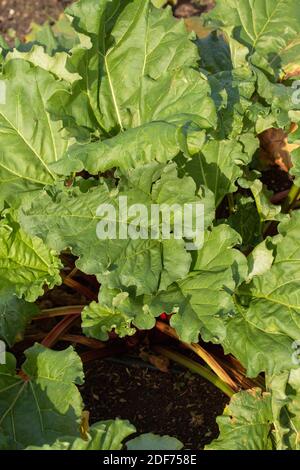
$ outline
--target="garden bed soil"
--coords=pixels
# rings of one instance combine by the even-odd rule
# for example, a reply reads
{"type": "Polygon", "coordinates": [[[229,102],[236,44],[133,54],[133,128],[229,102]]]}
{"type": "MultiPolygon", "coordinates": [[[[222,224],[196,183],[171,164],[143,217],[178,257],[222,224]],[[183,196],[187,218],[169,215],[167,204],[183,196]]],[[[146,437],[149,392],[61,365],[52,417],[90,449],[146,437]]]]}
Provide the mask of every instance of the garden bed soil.
{"type": "Polygon", "coordinates": [[[120,365],[109,360],[90,362],[86,367],[86,384],[80,389],[87,408],[90,412],[90,419],[91,423],[104,419],[120,418],[129,420],[137,429],[137,433],[144,433],[151,432],[162,435],[168,434],[176,437],[183,442],[185,449],[199,450],[212,441],[218,434],[218,428],[216,424],[216,417],[222,413],[228,398],[207,381],[186,371],[164,373],[162,372],[145,368],[120,365]]]}

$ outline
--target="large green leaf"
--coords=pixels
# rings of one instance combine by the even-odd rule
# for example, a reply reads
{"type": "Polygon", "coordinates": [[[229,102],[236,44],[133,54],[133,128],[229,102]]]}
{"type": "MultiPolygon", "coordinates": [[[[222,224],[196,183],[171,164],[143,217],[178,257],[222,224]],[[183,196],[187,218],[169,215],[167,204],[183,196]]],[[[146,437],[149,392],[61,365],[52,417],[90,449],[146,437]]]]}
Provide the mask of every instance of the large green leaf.
{"type": "Polygon", "coordinates": [[[268,72],[272,69],[277,75],[282,71],[285,73],[290,73],[299,68],[300,44],[300,14],[297,0],[218,0],[216,8],[209,15],[211,20],[222,26],[233,28],[233,37],[247,46],[252,57],[251,59],[253,63],[268,72]],[[281,20],[284,18],[284,26],[281,20]]]}
{"type": "Polygon", "coordinates": [[[164,289],[173,282],[187,274],[191,263],[191,255],[186,251],[183,239],[175,239],[171,233],[174,226],[174,215],[171,214],[171,226],[168,233],[168,239],[159,233],[155,236],[151,235],[152,222],[149,220],[152,204],[166,204],[170,206],[176,202],[182,210],[185,204],[203,204],[205,210],[204,227],[210,226],[214,216],[214,206],[213,197],[209,190],[197,189],[191,177],[178,178],[175,163],[166,166],[153,163],[131,171],[122,178],[118,188],[109,189],[105,182],[85,193],[80,192],[79,188],[59,192],[53,199],[46,193],[34,202],[31,209],[22,211],[21,223],[28,233],[42,238],[48,246],[60,251],[70,246],[73,253],[80,258],[77,262],[78,267],[86,273],[98,275],[99,280],[110,288],[135,287],[138,294],[155,292],[159,289],[164,289]],[[142,204],[147,213],[141,216],[137,224],[144,233],[135,239],[130,236],[124,238],[119,236],[120,227],[132,224],[137,216],[132,214],[127,220],[119,207],[119,197],[127,197],[128,208],[137,203],[142,204]],[[116,217],[116,232],[113,238],[96,235],[99,222],[106,227],[112,222],[111,217],[116,217]],[[108,204],[117,211],[112,215],[107,212],[99,214],[97,210],[101,204],[108,204]]]}
{"type": "Polygon", "coordinates": [[[6,57],[6,62],[10,60],[17,59],[22,59],[27,61],[34,65],[52,73],[58,78],[67,82],[72,83],[76,81],[81,79],[80,75],[76,73],[71,73],[67,70],[66,66],[67,60],[69,56],[66,52],[58,52],[53,56],[48,55],[44,50],[42,46],[35,45],[28,51],[20,51],[17,49],[12,50],[14,51],[8,53],[6,57]]]}
{"type": "Polygon", "coordinates": [[[1,147],[0,164],[0,197],[14,202],[18,196],[22,200],[32,192],[45,186],[53,184],[57,178],[50,168],[50,164],[62,156],[67,147],[67,141],[63,138],[60,122],[52,122],[46,109],[49,98],[59,89],[64,88],[63,82],[56,82],[51,74],[41,69],[31,66],[28,62],[19,59],[9,61],[5,66],[4,72],[0,77],[1,85],[4,81],[6,92],[5,103],[0,103],[0,143],[1,147]]]}
{"type": "Polygon", "coordinates": [[[201,59],[201,66],[204,67],[204,72],[207,76],[211,86],[212,94],[218,113],[218,126],[214,136],[219,139],[230,138],[236,138],[239,134],[243,133],[247,122],[247,114],[252,105],[252,98],[255,92],[255,84],[256,78],[255,74],[247,61],[248,49],[237,41],[231,37],[230,30],[226,34],[216,31],[214,31],[206,37],[197,41],[201,59]]]}
{"type": "Polygon", "coordinates": [[[243,251],[248,251],[252,248],[258,243],[262,241],[262,232],[261,221],[253,198],[249,197],[242,196],[238,196],[236,199],[235,212],[227,219],[227,223],[236,231],[241,235],[242,239],[242,243],[241,247],[243,251]]]}
{"type": "Polygon", "coordinates": [[[167,291],[160,293],[154,298],[144,300],[144,307],[146,314],[149,309],[154,314],[158,314],[163,311],[176,314],[172,316],[171,323],[183,341],[190,342],[197,342],[200,334],[205,341],[221,342],[226,336],[225,320],[233,314],[234,308],[232,294],[236,286],[243,281],[247,274],[246,258],[239,252],[233,248],[240,240],[239,235],[226,225],[221,225],[206,233],[203,248],[196,253],[191,273],[185,278],[170,286],[167,291]]]}
{"type": "Polygon", "coordinates": [[[213,31],[206,36],[202,38],[197,39],[196,43],[199,49],[200,60],[200,64],[203,69],[211,74],[216,74],[222,71],[231,71],[233,67],[230,48],[228,43],[225,39],[223,34],[221,34],[217,31],[213,31]]]}
{"type": "Polygon", "coordinates": [[[247,390],[240,392],[234,395],[230,403],[225,409],[223,416],[216,419],[220,430],[220,436],[205,448],[208,450],[272,450],[271,432],[272,426],[272,420],[271,397],[269,393],[263,393],[258,389],[247,390]]]}
{"type": "Polygon", "coordinates": [[[47,247],[40,238],[35,237],[31,237],[24,232],[10,214],[6,214],[8,216],[0,221],[0,279],[1,287],[11,290],[19,297],[23,296],[29,301],[33,302],[44,292],[43,287],[47,285],[50,289],[57,285],[61,284],[60,271],[61,263],[55,252],[47,247]]]}
{"type": "MultiPolygon", "coordinates": [[[[99,302],[93,302],[82,311],[82,326],[83,330],[86,335],[103,341],[107,340],[111,331],[114,331],[119,337],[123,337],[132,335],[136,332],[136,328],[143,330],[149,330],[155,326],[155,318],[161,314],[163,306],[156,308],[151,308],[151,298],[140,296],[136,297],[131,291],[121,291],[117,289],[109,289],[106,285],[102,285],[99,294],[99,302]]],[[[156,290],[162,290],[166,288],[175,280],[183,278],[187,275],[186,254],[184,250],[178,250],[183,247],[176,240],[168,240],[163,245],[163,261],[164,265],[161,269],[161,276],[159,288],[156,290]]],[[[126,263],[125,267],[130,269],[130,265],[126,263]]]]}
{"type": "Polygon", "coordinates": [[[41,445],[54,442],[60,435],[78,436],[82,410],[82,402],[80,394],[75,384],[82,384],[83,380],[82,363],[71,347],[64,351],[51,351],[37,344],[26,352],[26,360],[22,368],[22,375],[16,373],[16,360],[11,354],[7,354],[7,363],[0,366],[0,427],[2,438],[0,442],[2,448],[4,443],[4,449],[22,449],[30,445],[41,445]]]}
{"type": "MultiPolygon", "coordinates": [[[[209,15],[209,20],[215,28],[221,27],[228,41],[230,47],[233,66],[233,76],[237,72],[240,77],[237,81],[235,87],[228,87],[229,94],[234,100],[231,107],[223,113],[225,128],[236,136],[235,132],[242,132],[243,126],[254,126],[259,133],[271,127],[289,128],[291,121],[299,122],[299,106],[294,98],[294,89],[282,83],[282,79],[299,75],[300,37],[299,15],[296,0],[267,0],[263,3],[259,0],[232,0],[228,1],[220,0],[215,8],[209,15]],[[256,74],[257,86],[257,94],[252,94],[255,98],[255,102],[250,107],[249,96],[247,105],[246,83],[252,81],[256,74]],[[280,34],[282,27],[282,11],[284,11],[286,27],[284,34],[280,34]]],[[[217,90],[217,83],[211,86],[217,90]]],[[[217,75],[225,75],[223,71],[217,75]]]]}
{"type": "Polygon", "coordinates": [[[228,32],[226,35],[213,31],[208,37],[198,42],[200,49],[201,58],[205,66],[204,72],[208,77],[212,92],[212,96],[218,111],[218,126],[217,130],[214,134],[216,138],[234,138],[241,134],[249,124],[246,119],[248,112],[252,105],[252,98],[255,92],[255,85],[256,77],[254,72],[247,61],[248,49],[233,39],[228,32]]]}
{"type": "Polygon", "coordinates": [[[102,141],[86,144],[78,144],[71,147],[64,158],[51,166],[52,170],[59,174],[68,175],[85,170],[91,174],[96,175],[100,172],[104,172],[115,167],[123,170],[127,170],[156,161],[161,163],[165,163],[178,155],[181,151],[188,151],[189,130],[183,128],[181,124],[157,121],[135,128],[119,134],[116,137],[102,141]]]}
{"type": "Polygon", "coordinates": [[[292,120],[299,122],[299,117],[297,113],[300,107],[299,102],[294,98],[295,89],[289,86],[287,86],[281,83],[273,83],[268,79],[266,75],[257,68],[256,70],[257,80],[257,90],[259,94],[270,106],[272,116],[274,116],[275,127],[288,127],[292,120]]]}
{"type": "Polygon", "coordinates": [[[296,367],[293,363],[293,341],[300,339],[300,307],[298,291],[299,279],[300,246],[299,242],[300,214],[295,212],[290,221],[282,222],[279,227],[280,232],[283,238],[277,244],[275,252],[276,256],[272,267],[261,276],[255,277],[251,283],[242,285],[238,291],[236,299],[236,314],[228,320],[227,329],[227,335],[223,345],[226,351],[234,354],[246,368],[249,376],[255,376],[263,370],[273,375],[296,367]]]}
{"type": "Polygon", "coordinates": [[[1,289],[0,292],[0,339],[4,340],[10,347],[17,341],[21,340],[26,326],[31,319],[38,314],[39,310],[36,305],[17,298],[12,291],[9,291],[1,289]]]}
{"type": "Polygon", "coordinates": [[[299,389],[300,376],[299,369],[277,375],[267,377],[267,386],[268,392],[262,393],[259,388],[237,393],[231,400],[230,404],[226,407],[223,416],[216,418],[220,429],[220,436],[205,448],[209,450],[268,450],[272,449],[281,450],[299,450],[299,412],[300,408],[299,389]]]}
{"type": "Polygon", "coordinates": [[[190,103],[192,112],[202,117],[204,122],[214,121],[212,103],[204,96],[208,91],[208,86],[199,73],[191,70],[184,71],[186,67],[196,66],[198,57],[196,46],[191,41],[183,23],[175,20],[169,9],[162,11],[155,9],[148,0],[119,1],[80,0],[68,9],[68,13],[74,18],[73,24],[75,29],[89,37],[91,44],[76,50],[70,60],[70,67],[79,72],[83,80],[74,85],[71,95],[65,92],[58,93],[53,102],[53,113],[70,119],[78,125],[92,130],[96,127],[107,134],[116,131],[139,126],[147,122],[164,118],[166,114],[191,113],[185,104],[190,103]],[[201,86],[203,89],[201,103],[198,94],[201,86]]]}
{"type": "MultiPolygon", "coordinates": [[[[82,327],[85,335],[104,341],[109,338],[108,332],[114,331],[120,338],[132,335],[137,331],[132,324],[136,315],[136,309],[139,313],[142,307],[130,297],[127,292],[120,292],[116,290],[108,289],[102,285],[99,295],[99,302],[92,302],[89,306],[85,307],[82,313],[82,327]]],[[[144,329],[150,329],[155,325],[154,317],[148,314],[148,328],[145,325],[144,329]]]]}

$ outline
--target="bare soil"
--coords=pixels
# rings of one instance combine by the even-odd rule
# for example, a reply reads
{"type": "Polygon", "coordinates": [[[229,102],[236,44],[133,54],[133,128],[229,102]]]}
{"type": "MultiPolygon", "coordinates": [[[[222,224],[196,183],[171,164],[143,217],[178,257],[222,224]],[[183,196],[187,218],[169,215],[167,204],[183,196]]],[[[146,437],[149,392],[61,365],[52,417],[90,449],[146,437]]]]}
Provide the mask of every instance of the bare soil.
{"type": "Polygon", "coordinates": [[[101,419],[111,419],[117,417],[129,420],[137,429],[138,433],[151,432],[162,435],[168,434],[176,437],[183,442],[185,449],[199,450],[212,441],[218,434],[218,428],[216,424],[216,417],[222,413],[228,398],[207,381],[186,371],[164,373],[149,368],[133,367],[119,364],[105,360],[91,362],[86,368],[86,383],[81,391],[87,408],[91,414],[91,422],[95,422],[101,419]]]}

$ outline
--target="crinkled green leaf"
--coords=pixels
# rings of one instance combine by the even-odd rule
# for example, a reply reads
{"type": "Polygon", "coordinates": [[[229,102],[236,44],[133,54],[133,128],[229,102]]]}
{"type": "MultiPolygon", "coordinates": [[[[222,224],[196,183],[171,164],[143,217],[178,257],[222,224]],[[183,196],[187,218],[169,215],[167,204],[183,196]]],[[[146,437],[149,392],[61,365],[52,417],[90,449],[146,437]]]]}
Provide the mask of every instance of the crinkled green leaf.
{"type": "Polygon", "coordinates": [[[63,88],[63,84],[56,81],[52,75],[42,69],[31,66],[28,62],[19,59],[9,61],[5,66],[4,74],[0,75],[0,82],[6,85],[5,103],[0,103],[0,143],[1,147],[0,162],[0,197],[13,202],[18,198],[24,200],[30,193],[47,185],[53,184],[57,178],[49,167],[51,163],[61,158],[67,147],[67,142],[63,137],[60,122],[52,122],[46,109],[48,100],[56,90],[63,88]]]}
{"type": "Polygon", "coordinates": [[[54,74],[57,78],[65,81],[71,83],[81,79],[80,75],[77,73],[71,73],[67,70],[66,66],[68,55],[66,52],[57,52],[55,55],[51,56],[47,54],[42,46],[35,45],[27,52],[23,52],[16,49],[6,55],[6,61],[17,59],[22,59],[27,61],[34,65],[39,67],[54,74]]]}
{"type": "Polygon", "coordinates": [[[168,121],[185,120],[186,122],[193,121],[203,128],[210,128],[216,126],[216,113],[214,104],[210,94],[211,92],[208,80],[204,76],[193,69],[186,67],[174,72],[166,73],[161,76],[160,80],[155,80],[145,79],[145,81],[139,104],[139,109],[134,123],[136,126],[145,122],[164,120],[168,121]]]}
{"type": "Polygon", "coordinates": [[[16,341],[20,341],[23,337],[24,330],[27,324],[32,318],[38,314],[39,310],[36,305],[17,298],[12,291],[8,291],[1,289],[0,292],[0,339],[4,340],[11,347],[16,341]]]}
{"type": "Polygon", "coordinates": [[[234,140],[225,140],[223,141],[211,140],[204,145],[199,153],[193,156],[186,164],[186,170],[188,174],[192,176],[198,185],[204,185],[210,189],[215,195],[216,207],[220,204],[225,195],[236,191],[237,187],[235,183],[242,173],[241,166],[248,162],[248,156],[243,150],[243,146],[238,142],[234,140]]]}
{"type": "MultiPolygon", "coordinates": [[[[114,331],[120,338],[132,335],[136,332],[136,329],[132,327],[132,323],[135,313],[135,303],[131,298],[127,292],[120,292],[102,287],[99,296],[99,303],[93,302],[82,311],[82,326],[84,333],[88,336],[104,341],[108,339],[108,333],[114,331]]],[[[149,329],[153,327],[155,323],[152,317],[150,317],[149,329]]]]}
{"type": "Polygon", "coordinates": [[[67,155],[61,160],[51,166],[52,170],[59,174],[69,175],[73,172],[79,172],[84,169],[90,173],[95,175],[99,173],[115,167],[127,170],[156,161],[160,163],[165,163],[178,155],[180,151],[185,149],[188,145],[187,139],[188,137],[182,127],[175,124],[159,121],[161,122],[154,122],[132,129],[120,134],[113,138],[89,144],[78,144],[71,147],[67,155]]]}
{"type": "Polygon", "coordinates": [[[214,118],[214,109],[207,96],[209,89],[208,85],[198,72],[191,70],[184,71],[184,67],[196,66],[198,58],[197,49],[190,39],[183,23],[175,20],[169,9],[161,11],[154,8],[148,0],[135,0],[131,2],[112,1],[80,0],[68,9],[68,13],[74,18],[73,24],[76,30],[90,37],[92,46],[78,48],[70,60],[70,66],[79,72],[83,80],[74,85],[71,95],[65,92],[58,93],[53,102],[53,112],[57,115],[61,114],[65,120],[67,116],[76,124],[91,129],[98,128],[101,132],[110,133],[116,129],[125,129],[139,126],[147,122],[164,119],[166,115],[190,112],[202,117],[204,122],[214,118]],[[202,104],[198,94],[202,87],[202,104]],[[188,102],[191,110],[186,108],[188,102]]]}
{"type": "Polygon", "coordinates": [[[257,90],[259,94],[270,106],[272,115],[277,127],[288,127],[291,121],[291,114],[293,110],[299,110],[299,102],[296,100],[294,95],[295,91],[292,87],[279,83],[271,83],[265,74],[258,69],[256,69],[257,81],[257,90]]]}
{"type": "Polygon", "coordinates": [[[300,247],[299,240],[300,214],[295,212],[290,221],[281,223],[279,229],[283,239],[277,243],[275,260],[272,267],[261,276],[255,277],[251,283],[242,285],[239,290],[236,305],[237,310],[235,315],[227,322],[227,335],[223,345],[226,351],[235,355],[247,369],[248,376],[256,376],[263,370],[273,375],[296,367],[292,360],[293,356],[293,341],[300,339],[300,307],[298,291],[299,277],[299,253],[300,247]]]}
{"type": "Polygon", "coordinates": [[[243,132],[245,116],[252,104],[251,99],[255,90],[255,77],[253,73],[247,69],[240,68],[227,71],[222,71],[218,73],[207,76],[212,90],[212,96],[218,111],[219,121],[216,136],[220,138],[234,138],[243,132]]]}
{"type": "MultiPolygon", "coordinates": [[[[115,331],[119,337],[123,337],[132,335],[136,332],[136,328],[143,330],[149,330],[155,326],[155,318],[160,315],[161,311],[155,308],[151,309],[151,301],[147,297],[139,296],[137,297],[131,293],[126,291],[120,291],[116,289],[110,289],[103,285],[99,293],[99,303],[93,302],[82,311],[82,325],[85,335],[104,341],[108,339],[108,333],[115,331]],[[150,305],[146,304],[149,300],[150,305]]],[[[172,240],[163,242],[163,247],[164,265],[162,269],[161,282],[158,290],[162,290],[170,285],[175,278],[179,279],[187,274],[187,272],[184,261],[185,255],[184,251],[178,251],[179,244],[172,240]]]]}
{"type": "Polygon", "coordinates": [[[267,190],[267,189],[260,180],[256,178],[255,173],[247,178],[240,178],[239,181],[240,186],[245,189],[250,189],[253,195],[255,201],[258,214],[261,222],[276,220],[281,220],[283,217],[281,213],[281,206],[276,205],[271,203],[270,199],[273,194],[272,192],[267,190]]]}
{"type": "Polygon", "coordinates": [[[208,450],[272,450],[272,442],[271,438],[272,420],[271,397],[269,393],[262,393],[260,389],[251,389],[253,390],[242,391],[234,395],[231,400],[230,404],[226,407],[223,415],[217,419],[220,431],[220,436],[205,448],[208,450]]]}
{"type": "Polygon", "coordinates": [[[199,49],[201,67],[206,71],[212,74],[215,74],[221,71],[228,71],[232,69],[231,51],[228,44],[225,39],[223,35],[218,33],[217,31],[213,31],[213,32],[207,35],[206,37],[197,39],[197,45],[199,49]]]}
{"type": "Polygon", "coordinates": [[[35,237],[31,237],[25,233],[8,213],[7,218],[0,220],[0,282],[2,288],[13,290],[18,297],[23,297],[30,302],[35,301],[38,297],[44,293],[43,287],[47,285],[50,289],[57,285],[61,284],[60,271],[61,263],[55,252],[47,247],[40,238],[35,237]]]}
{"type": "MultiPolygon", "coordinates": [[[[162,313],[152,309],[147,304],[143,304],[143,296],[136,297],[125,291],[120,292],[116,289],[110,289],[103,285],[99,293],[99,303],[93,302],[82,311],[82,325],[84,333],[87,335],[104,341],[108,339],[108,333],[114,330],[119,337],[123,337],[132,335],[136,332],[136,328],[143,330],[147,330],[155,327],[155,317],[162,313]]],[[[161,269],[161,278],[158,290],[164,290],[175,280],[185,277],[188,273],[187,264],[190,265],[190,258],[187,258],[186,253],[182,248],[183,243],[173,240],[165,240],[162,244],[163,265],[161,269]]]]}
{"type": "Polygon", "coordinates": [[[0,427],[1,433],[7,440],[7,449],[22,449],[30,445],[40,446],[46,443],[53,443],[60,435],[78,436],[82,410],[82,400],[75,384],[82,384],[83,380],[82,364],[78,356],[71,347],[64,351],[51,351],[37,344],[26,351],[26,360],[22,368],[24,377],[16,373],[16,360],[11,354],[7,354],[7,363],[0,366],[0,427]]]}
{"type": "Polygon", "coordinates": [[[233,28],[233,37],[240,42],[248,47],[251,57],[253,63],[268,72],[271,70],[278,75],[282,70],[285,74],[292,72],[299,67],[300,41],[300,15],[297,0],[218,0],[216,7],[209,15],[210,19],[217,24],[223,26],[233,28]]]}
{"type": "MultiPolygon", "coordinates": [[[[182,239],[174,240],[171,232],[168,240],[160,235],[153,237],[149,232],[152,226],[150,216],[152,204],[170,204],[177,203],[182,209],[185,204],[204,204],[205,211],[204,226],[210,226],[214,216],[214,206],[212,194],[202,188],[198,191],[191,177],[178,178],[176,164],[165,166],[153,163],[129,172],[127,176],[122,178],[118,188],[111,189],[104,183],[86,193],[81,193],[78,188],[62,191],[53,199],[46,193],[34,202],[31,209],[22,211],[21,222],[28,233],[39,236],[50,247],[60,251],[69,246],[78,258],[77,266],[86,273],[97,274],[100,281],[111,288],[118,288],[135,286],[138,294],[155,292],[159,289],[163,289],[176,280],[188,273],[191,262],[190,254],[186,250],[182,239]],[[143,204],[147,211],[147,218],[143,214],[137,225],[146,235],[133,240],[130,236],[125,239],[119,237],[120,220],[118,196],[127,197],[128,207],[135,203],[143,204]],[[100,222],[105,226],[116,216],[116,238],[100,239],[97,235],[97,227],[100,222]],[[97,216],[97,209],[102,204],[111,204],[116,212],[112,215],[106,212],[97,216]],[[174,270],[173,253],[176,252],[176,262],[180,264],[174,270]]],[[[132,215],[124,225],[132,224],[136,216],[132,215]]],[[[171,226],[169,230],[173,230],[175,216],[171,214],[171,226]]]]}
{"type": "MultiPolygon", "coordinates": [[[[167,291],[160,293],[155,297],[148,301],[150,310],[154,313],[159,312],[175,313],[171,319],[171,323],[182,340],[188,342],[198,342],[199,333],[205,341],[221,342],[226,335],[225,319],[233,313],[234,309],[232,294],[236,286],[244,280],[247,274],[246,258],[239,252],[232,247],[240,242],[239,235],[226,225],[221,225],[206,233],[203,248],[196,253],[191,273],[184,279],[169,287],[167,291]]],[[[144,303],[147,307],[147,298],[144,303]]]]}
{"type": "Polygon", "coordinates": [[[217,130],[213,135],[219,139],[230,138],[234,138],[243,132],[246,125],[246,117],[248,112],[252,105],[252,98],[254,94],[256,77],[246,58],[248,54],[248,49],[236,41],[231,37],[229,29],[225,34],[214,31],[204,39],[199,39],[197,43],[199,48],[202,66],[211,86],[211,91],[218,113],[218,125],[217,130]]]}
{"type": "MultiPolygon", "coordinates": [[[[242,115],[247,111],[248,125],[252,122],[259,133],[273,126],[284,128],[288,128],[292,119],[294,120],[299,106],[294,98],[294,89],[277,81],[299,74],[300,31],[298,9],[296,0],[268,0],[264,2],[249,0],[221,0],[213,11],[209,14],[208,23],[215,28],[221,27],[228,40],[231,52],[232,62],[239,73],[255,74],[257,78],[257,92],[261,99],[259,104],[256,95],[253,107],[261,106],[259,118],[255,120],[249,101],[247,105],[244,99],[244,113],[239,105],[233,104],[237,111],[231,115],[238,132],[242,132],[243,126],[246,122],[242,115]],[[284,34],[279,34],[282,30],[282,14],[283,10],[286,26],[284,34]]],[[[238,86],[241,91],[241,96],[244,96],[244,86],[242,80],[238,86]]],[[[230,113],[224,115],[227,128],[230,121],[230,113]]],[[[239,96],[235,103],[240,101],[239,96]]]]}
{"type": "Polygon", "coordinates": [[[46,444],[41,447],[30,446],[25,450],[81,450],[87,450],[91,451],[96,450],[121,450],[123,446],[123,440],[136,431],[135,427],[125,420],[115,419],[117,420],[101,421],[92,425],[89,429],[87,439],[85,439],[78,437],[77,438],[70,436],[61,437],[55,441],[52,445],[46,444]]]}
{"type": "Polygon", "coordinates": [[[215,108],[212,100],[209,96],[209,85],[206,79],[191,69],[184,69],[167,76],[163,76],[160,81],[148,80],[143,89],[144,94],[141,101],[139,111],[139,120],[133,123],[134,128],[109,139],[85,144],[78,144],[71,148],[64,158],[50,168],[60,174],[67,174],[73,171],[80,171],[84,169],[93,174],[115,167],[134,167],[154,160],[165,162],[175,157],[184,147],[185,143],[189,136],[189,132],[185,124],[192,121],[202,128],[214,127],[216,120],[215,108]]]}
{"type": "Polygon", "coordinates": [[[266,240],[257,245],[254,249],[250,254],[248,258],[249,268],[249,274],[247,280],[247,282],[251,281],[255,276],[260,276],[266,273],[272,266],[274,259],[273,251],[273,247],[269,248],[267,240],[266,240]]]}

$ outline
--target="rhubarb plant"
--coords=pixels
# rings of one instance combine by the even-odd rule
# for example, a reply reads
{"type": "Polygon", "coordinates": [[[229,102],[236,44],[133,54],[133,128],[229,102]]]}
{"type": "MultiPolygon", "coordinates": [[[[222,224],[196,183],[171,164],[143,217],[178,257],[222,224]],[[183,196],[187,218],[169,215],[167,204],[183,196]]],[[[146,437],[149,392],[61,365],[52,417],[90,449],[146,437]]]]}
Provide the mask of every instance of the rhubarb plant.
{"type": "MultiPolygon", "coordinates": [[[[296,0],[217,0],[215,9],[203,17],[208,36],[199,38],[187,31],[184,22],[174,18],[170,7],[160,9],[149,0],[79,0],[67,9],[66,34],[51,29],[51,35],[39,30],[25,43],[11,48],[1,39],[0,112],[0,337],[10,348],[24,338],[27,323],[40,314],[38,305],[44,293],[63,283],[64,253],[76,257],[76,268],[86,275],[96,276],[99,286],[98,301],[86,302],[81,314],[84,335],[104,342],[113,335],[123,338],[154,328],[158,317],[165,311],[179,339],[188,344],[215,343],[242,365],[248,378],[260,377],[261,387],[236,392],[219,421],[220,435],[208,449],[300,449],[300,295],[300,243],[300,215],[297,209],[299,165],[298,124],[300,120],[299,79],[300,73],[300,11],[296,0]],[[140,218],[137,238],[98,238],[98,223],[110,225],[109,216],[98,212],[99,205],[112,206],[121,226],[119,199],[148,208],[154,205],[203,207],[203,244],[192,250],[184,235],[175,237],[175,214],[171,215],[168,236],[142,237],[146,229],[153,234],[151,221],[140,218]],[[260,135],[271,128],[281,129],[293,147],[291,177],[295,176],[292,196],[281,204],[273,205],[271,194],[261,182],[260,135]]],[[[0,369],[0,449],[119,449],[135,428],[126,421],[97,422],[82,434],[82,415],[84,408],[77,386],[84,382],[80,356],[71,348],[57,352],[37,343],[25,351],[26,359],[21,368],[10,351],[0,369]]],[[[176,439],[142,436],[127,444],[128,449],[163,446],[174,449],[181,446],[176,439]]]]}

